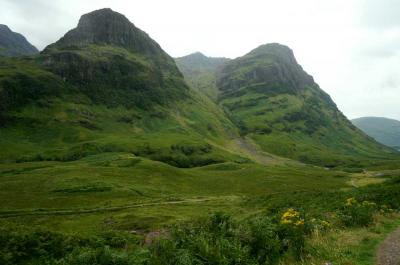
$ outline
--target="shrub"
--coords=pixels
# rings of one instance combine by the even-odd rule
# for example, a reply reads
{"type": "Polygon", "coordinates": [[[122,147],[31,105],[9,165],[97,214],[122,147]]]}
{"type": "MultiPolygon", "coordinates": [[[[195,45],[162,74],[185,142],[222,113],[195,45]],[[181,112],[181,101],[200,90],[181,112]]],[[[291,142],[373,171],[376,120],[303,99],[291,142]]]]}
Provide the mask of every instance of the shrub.
{"type": "Polygon", "coordinates": [[[152,257],[151,264],[186,264],[250,264],[257,264],[250,254],[248,246],[242,243],[237,233],[238,229],[237,224],[233,222],[229,216],[221,213],[217,213],[206,220],[203,220],[191,225],[176,227],[172,234],[172,238],[161,240],[152,247],[152,257]]]}
{"type": "Polygon", "coordinates": [[[355,226],[366,226],[370,225],[373,221],[373,215],[377,208],[375,203],[367,201],[359,202],[354,198],[348,198],[345,203],[340,212],[339,216],[342,223],[346,226],[352,227],[355,226]]]}
{"type": "Polygon", "coordinates": [[[255,258],[259,264],[272,264],[276,262],[279,258],[283,250],[281,242],[278,233],[278,225],[273,222],[271,218],[263,217],[252,219],[241,228],[245,231],[241,232],[244,236],[243,243],[249,246],[251,256],[255,258]]]}
{"type": "Polygon", "coordinates": [[[299,215],[301,214],[292,208],[290,208],[282,214],[279,225],[279,236],[283,244],[283,248],[287,251],[291,251],[295,257],[295,258],[300,259],[304,249],[305,243],[305,237],[306,233],[305,226],[305,219],[299,215]]]}

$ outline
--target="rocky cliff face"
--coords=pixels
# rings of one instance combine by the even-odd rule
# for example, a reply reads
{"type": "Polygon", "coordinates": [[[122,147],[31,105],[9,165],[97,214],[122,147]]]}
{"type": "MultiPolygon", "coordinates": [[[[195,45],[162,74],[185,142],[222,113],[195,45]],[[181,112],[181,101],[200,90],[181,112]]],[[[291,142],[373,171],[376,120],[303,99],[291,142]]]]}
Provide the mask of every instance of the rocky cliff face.
{"type": "Polygon", "coordinates": [[[307,74],[297,62],[291,49],[283,45],[274,43],[260,46],[244,56],[227,62],[217,74],[217,86],[219,90],[218,101],[241,130],[242,135],[253,138],[265,151],[307,162],[329,166],[351,163],[357,164],[356,160],[374,154],[378,155],[392,152],[373,141],[352,125],[338,109],[336,105],[327,93],[320,89],[311,76],[307,74]]]}
{"type": "Polygon", "coordinates": [[[120,104],[131,107],[148,107],[154,104],[163,104],[184,97],[187,93],[188,88],[173,59],[162,50],[159,45],[144,32],[137,28],[123,15],[108,9],[101,9],[82,16],[77,27],[67,33],[61,39],[44,50],[39,60],[42,65],[65,80],[79,87],[80,90],[97,103],[103,103],[109,105],[116,105],[120,104]]]}
{"type": "Polygon", "coordinates": [[[69,31],[60,40],[46,48],[47,49],[56,47],[60,49],[70,47],[83,47],[91,44],[108,45],[112,45],[124,48],[132,52],[137,52],[143,54],[152,55],[162,53],[161,47],[144,32],[136,27],[125,16],[110,9],[108,8],[94,11],[84,15],[80,19],[76,28],[69,31]]]}
{"type": "Polygon", "coordinates": [[[250,84],[256,84],[259,86],[263,85],[267,89],[271,86],[279,86],[284,87],[287,91],[293,93],[308,86],[313,86],[314,82],[313,78],[305,72],[297,62],[291,49],[281,44],[274,43],[260,46],[244,56],[236,59],[226,65],[218,75],[217,85],[222,94],[231,92],[237,90],[250,84]]]}
{"type": "Polygon", "coordinates": [[[12,56],[32,55],[37,54],[38,50],[32,45],[28,42],[24,36],[18,33],[12,31],[5,25],[0,25],[0,55],[14,57],[12,56]]]}
{"type": "Polygon", "coordinates": [[[19,58],[0,58],[0,148],[0,161],[28,161],[49,160],[72,161],[91,155],[106,152],[125,152],[179,167],[191,167],[236,160],[238,156],[219,147],[229,136],[235,135],[236,131],[235,127],[218,107],[208,99],[189,89],[173,59],[164,52],[157,43],[127,20],[124,16],[109,9],[102,9],[82,16],[77,28],[72,30],[57,42],[49,46],[39,56],[19,58]]]}

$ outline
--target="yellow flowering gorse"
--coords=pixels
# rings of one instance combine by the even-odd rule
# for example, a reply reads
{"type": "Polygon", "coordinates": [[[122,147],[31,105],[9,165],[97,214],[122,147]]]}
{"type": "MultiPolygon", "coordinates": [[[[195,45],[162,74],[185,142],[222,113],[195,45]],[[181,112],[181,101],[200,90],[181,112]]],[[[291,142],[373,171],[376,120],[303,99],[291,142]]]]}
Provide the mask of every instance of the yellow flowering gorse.
{"type": "Polygon", "coordinates": [[[346,201],[345,206],[351,207],[352,206],[358,204],[357,200],[354,198],[348,198],[346,201]]]}
{"type": "Polygon", "coordinates": [[[292,208],[289,208],[282,216],[280,222],[281,224],[285,224],[286,225],[291,224],[295,226],[304,226],[304,221],[301,217],[300,219],[300,213],[292,208]]]}

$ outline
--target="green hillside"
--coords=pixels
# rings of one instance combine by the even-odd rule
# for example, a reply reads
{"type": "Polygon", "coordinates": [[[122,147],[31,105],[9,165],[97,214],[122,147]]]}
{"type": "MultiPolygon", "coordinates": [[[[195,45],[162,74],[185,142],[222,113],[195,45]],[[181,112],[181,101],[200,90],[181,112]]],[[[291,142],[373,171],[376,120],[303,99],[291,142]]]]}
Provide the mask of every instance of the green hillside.
{"type": "Polygon", "coordinates": [[[267,44],[259,47],[242,57],[232,60],[225,64],[218,76],[217,85],[220,92],[219,99],[220,104],[239,128],[242,134],[250,137],[261,146],[264,151],[306,162],[330,167],[346,164],[356,165],[362,160],[386,158],[395,155],[393,151],[377,143],[353,126],[337,108],[332,100],[297,63],[292,51],[288,47],[278,44],[267,44]]]}
{"type": "Polygon", "coordinates": [[[175,59],[177,65],[179,69],[183,74],[186,80],[191,87],[200,92],[204,94],[213,100],[217,100],[218,94],[218,90],[216,86],[216,77],[217,71],[221,68],[223,64],[231,60],[227,58],[222,58],[208,57],[199,52],[197,52],[192,54],[175,59]]]}
{"type": "Polygon", "coordinates": [[[70,31],[62,39],[46,48],[39,56],[28,58],[0,59],[0,106],[2,123],[0,145],[2,150],[0,160],[5,161],[40,161],[44,160],[73,161],[92,154],[107,152],[127,152],[180,167],[190,167],[211,164],[241,158],[218,147],[227,139],[236,135],[236,129],[219,108],[207,98],[189,89],[174,62],[148,35],[138,29],[123,16],[108,9],[104,9],[82,16],[77,28],[70,31]],[[109,25],[122,31],[113,30],[108,33],[109,25]]]}
{"type": "Polygon", "coordinates": [[[400,121],[392,119],[385,118],[379,117],[364,117],[360,118],[354,119],[353,118],[352,123],[365,133],[379,142],[388,146],[393,147],[400,150],[400,121]]]}
{"type": "Polygon", "coordinates": [[[398,223],[400,205],[399,156],[394,150],[381,145],[361,132],[344,117],[330,98],[297,63],[290,48],[277,44],[264,45],[237,59],[210,58],[197,53],[174,60],[151,38],[122,15],[109,9],[101,9],[82,16],[77,26],[38,55],[14,58],[0,57],[0,265],[211,265],[322,264],[328,261],[339,264],[372,264],[373,256],[372,250],[398,223]]]}

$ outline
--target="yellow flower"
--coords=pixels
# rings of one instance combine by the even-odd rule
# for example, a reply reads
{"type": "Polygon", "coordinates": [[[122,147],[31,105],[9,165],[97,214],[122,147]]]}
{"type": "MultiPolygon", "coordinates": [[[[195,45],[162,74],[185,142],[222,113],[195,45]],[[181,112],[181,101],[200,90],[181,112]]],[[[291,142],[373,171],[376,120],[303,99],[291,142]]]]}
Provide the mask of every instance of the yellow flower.
{"type": "Polygon", "coordinates": [[[292,224],[296,226],[299,226],[304,225],[304,220],[300,218],[300,213],[292,208],[289,208],[284,214],[283,212],[280,222],[282,224],[292,224]]]}
{"type": "Polygon", "coordinates": [[[299,220],[294,224],[297,226],[303,226],[304,225],[304,221],[305,220],[301,219],[299,220]]]}
{"type": "Polygon", "coordinates": [[[291,224],[292,222],[292,220],[288,219],[282,219],[280,223],[283,224],[291,224]]]}
{"type": "Polygon", "coordinates": [[[330,223],[324,220],[322,220],[321,222],[321,226],[322,225],[326,227],[330,227],[330,223]]]}
{"type": "Polygon", "coordinates": [[[375,207],[376,205],[376,203],[367,201],[363,201],[362,205],[364,206],[371,207],[375,207]]]}
{"type": "Polygon", "coordinates": [[[351,207],[353,205],[358,203],[356,199],[354,198],[348,198],[346,201],[345,205],[351,207]]]}
{"type": "Polygon", "coordinates": [[[282,218],[291,218],[298,217],[299,215],[299,213],[292,208],[288,209],[283,215],[282,218]]]}

